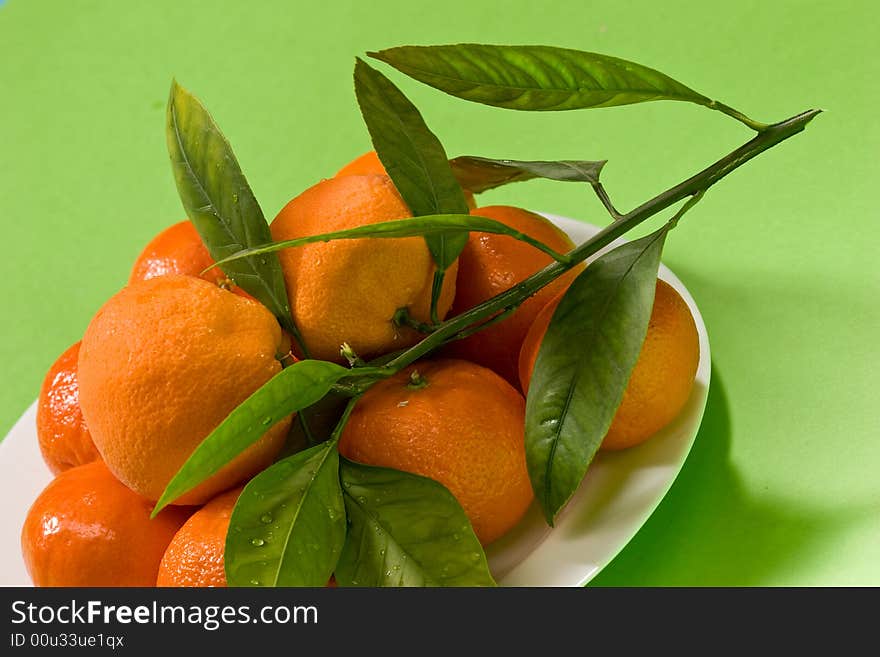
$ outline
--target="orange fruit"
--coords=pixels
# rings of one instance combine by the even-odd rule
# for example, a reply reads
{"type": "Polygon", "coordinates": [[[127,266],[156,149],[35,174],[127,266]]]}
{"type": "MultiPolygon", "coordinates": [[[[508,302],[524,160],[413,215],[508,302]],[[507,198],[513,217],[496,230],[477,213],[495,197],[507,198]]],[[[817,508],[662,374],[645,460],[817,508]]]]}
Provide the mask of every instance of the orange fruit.
{"type": "Polygon", "coordinates": [[[335,175],[338,177],[350,175],[365,175],[374,174],[387,175],[387,171],[378,156],[375,149],[362,154],[341,168],[335,175]]]}
{"type": "MultiPolygon", "coordinates": [[[[509,236],[472,232],[466,245],[459,257],[457,291],[451,314],[458,315],[503,292],[554,261],[551,257],[534,247],[509,236]]],[[[576,267],[552,282],[524,301],[511,316],[468,337],[450,344],[445,353],[451,356],[472,361],[494,370],[514,386],[518,386],[518,359],[523,340],[536,315],[547,302],[569,285],[583,267],[576,267]]],[[[487,206],[474,210],[472,214],[496,220],[539,240],[559,252],[568,252],[574,245],[568,236],[544,217],[519,208],[508,206],[487,206]]]]}
{"type": "MultiPolygon", "coordinates": [[[[387,175],[387,171],[378,156],[375,150],[367,152],[356,158],[344,166],[336,173],[336,177],[351,175],[359,175],[376,174],[387,175]]],[[[474,195],[470,190],[462,189],[466,202],[469,208],[473,209],[477,207],[474,195]]]]}
{"type": "Polygon", "coordinates": [[[510,530],[522,517],[534,497],[526,467],[524,444],[524,399],[512,386],[490,370],[466,361],[448,359],[420,362],[369,388],[355,407],[340,439],[339,450],[345,457],[365,464],[392,468],[432,478],[447,487],[464,509],[480,541],[487,545],[510,530]]]}
{"type": "MultiPolygon", "coordinates": [[[[397,310],[406,307],[414,318],[422,322],[429,322],[432,281],[435,267],[423,237],[408,238],[339,240],[286,249],[279,252],[294,319],[313,357],[341,362],[340,347],[343,342],[349,343],[358,355],[366,359],[414,344],[421,336],[407,327],[397,328],[392,321],[397,310]]],[[[410,217],[409,211],[388,177],[383,175],[354,175],[323,180],[289,202],[271,224],[273,239],[279,241],[410,217]]],[[[437,308],[441,317],[449,310],[454,294],[457,264],[448,270],[437,308]]]]}
{"type": "Polygon", "coordinates": [[[210,255],[200,236],[193,225],[189,220],[184,220],[163,230],[151,240],[137,258],[130,274],[129,283],[146,280],[160,276],[171,274],[182,274],[199,277],[243,296],[250,296],[240,288],[218,267],[202,273],[215,262],[210,255]]]}
{"type": "Polygon", "coordinates": [[[88,463],[100,458],[83,417],[79,402],[79,390],[77,369],[80,341],[66,350],[51,366],[43,381],[38,400],[36,426],[39,445],[44,461],[54,475],[70,468],[88,463]]]}
{"type": "Polygon", "coordinates": [[[556,308],[564,295],[564,290],[552,299],[539,311],[527,333],[522,345],[518,361],[518,371],[521,391],[527,396],[531,377],[542,341],[556,308]]]}
{"type": "MultiPolygon", "coordinates": [[[[169,275],[131,284],[109,299],[93,318],[84,335],[79,358],[80,405],[94,442],[111,471],[128,487],[154,501],[197,446],[237,406],[282,369],[276,357],[282,345],[282,334],[277,321],[262,304],[227,292],[210,283],[191,276],[169,275]]],[[[289,417],[270,428],[263,437],[211,477],[179,499],[176,504],[200,504],[267,467],[284,443],[290,422],[289,417]]]]}
{"type": "MultiPolygon", "coordinates": [[[[674,288],[658,278],[654,303],[645,340],[625,391],[608,432],[603,440],[602,449],[613,450],[622,449],[642,443],[672,421],[681,411],[690,396],[699,360],[699,337],[694,320],[685,302],[674,288]]],[[[561,299],[561,293],[539,313],[524,342],[520,356],[520,373],[523,390],[527,391],[540,345],[556,307],[561,299]]]]}
{"type": "Polygon", "coordinates": [[[160,564],[156,584],[161,587],[227,587],[224,565],[225,542],[232,512],[242,488],[238,487],[218,496],[193,514],[173,537],[166,550],[160,564]]]}
{"type": "Polygon", "coordinates": [[[168,508],[150,520],[152,504],[127,488],[112,475],[103,462],[97,461],[63,471],[44,489],[31,506],[22,529],[21,542],[24,561],[35,586],[96,587],[153,586],[162,556],[172,538],[187,518],[191,510],[177,507],[168,508]]]}

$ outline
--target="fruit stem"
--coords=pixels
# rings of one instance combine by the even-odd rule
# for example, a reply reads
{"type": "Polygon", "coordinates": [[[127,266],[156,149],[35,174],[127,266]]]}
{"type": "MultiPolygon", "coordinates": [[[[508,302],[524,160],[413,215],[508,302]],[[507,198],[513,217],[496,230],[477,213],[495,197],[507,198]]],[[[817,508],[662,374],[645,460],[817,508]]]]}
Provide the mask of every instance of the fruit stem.
{"type": "Polygon", "coordinates": [[[348,362],[350,367],[362,367],[367,365],[356,353],[349,343],[343,342],[340,349],[340,355],[348,362]]]}
{"type": "Polygon", "coordinates": [[[410,378],[409,382],[406,387],[410,390],[418,390],[427,387],[428,383],[426,379],[417,371],[419,370],[413,370],[410,374],[410,378]]]}
{"type": "Polygon", "coordinates": [[[552,263],[518,284],[475,307],[436,326],[434,331],[417,344],[403,352],[382,368],[382,376],[389,376],[428,354],[465,329],[511,307],[516,306],[567,271],[654,215],[687,198],[693,197],[682,210],[691,207],[706,190],[730,173],[761,153],[804,130],[806,126],[822,110],[812,109],[762,129],[755,137],[700,172],[654,197],[629,212],[568,253],[564,260],[552,263]]]}
{"type": "Polygon", "coordinates": [[[407,307],[402,307],[397,310],[392,318],[392,322],[397,328],[406,326],[415,330],[421,333],[428,334],[434,331],[439,324],[439,322],[431,325],[420,322],[411,316],[407,307]]]}

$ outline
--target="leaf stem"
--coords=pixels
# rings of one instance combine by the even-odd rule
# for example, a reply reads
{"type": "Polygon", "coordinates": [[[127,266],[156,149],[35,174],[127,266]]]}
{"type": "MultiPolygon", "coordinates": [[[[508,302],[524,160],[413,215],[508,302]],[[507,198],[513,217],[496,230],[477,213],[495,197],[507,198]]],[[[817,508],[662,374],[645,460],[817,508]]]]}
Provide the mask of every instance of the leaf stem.
{"type": "Polygon", "coordinates": [[[311,430],[307,419],[305,416],[306,409],[303,409],[297,413],[297,421],[298,421],[306,439],[307,446],[311,447],[318,443],[317,442],[311,430]]]}
{"type": "Polygon", "coordinates": [[[760,133],[772,127],[772,125],[756,121],[731,107],[714,100],[705,107],[719,111],[739,121],[748,127],[760,133]]]}
{"type": "Polygon", "coordinates": [[[430,320],[433,325],[439,324],[440,322],[438,311],[438,303],[442,290],[446,272],[446,269],[438,269],[434,274],[432,284],[432,290],[430,312],[430,320]]]}
{"type": "Polygon", "coordinates": [[[679,221],[684,215],[689,210],[700,201],[707,191],[703,190],[696,193],[688,199],[669,221],[669,228],[671,229],[676,227],[679,221]]]}
{"type": "Polygon", "coordinates": [[[593,189],[605,208],[609,213],[614,221],[619,220],[623,215],[615,208],[602,183],[599,182],[592,184],[593,189]]]}
{"type": "Polygon", "coordinates": [[[356,404],[360,398],[360,395],[355,395],[347,402],[342,414],[333,430],[329,439],[330,443],[337,441],[341,435],[348,420],[356,404]]]}
{"type": "Polygon", "coordinates": [[[675,220],[696,203],[706,190],[727,175],[761,153],[802,131],[822,110],[813,109],[767,127],[752,139],[700,172],[649,200],[627,213],[567,254],[566,261],[554,262],[518,284],[475,307],[438,325],[435,331],[385,365],[385,376],[389,376],[429,353],[470,326],[520,303],[565,272],[594,254],[636,226],[685,198],[692,197],[679,212],[675,220]]]}

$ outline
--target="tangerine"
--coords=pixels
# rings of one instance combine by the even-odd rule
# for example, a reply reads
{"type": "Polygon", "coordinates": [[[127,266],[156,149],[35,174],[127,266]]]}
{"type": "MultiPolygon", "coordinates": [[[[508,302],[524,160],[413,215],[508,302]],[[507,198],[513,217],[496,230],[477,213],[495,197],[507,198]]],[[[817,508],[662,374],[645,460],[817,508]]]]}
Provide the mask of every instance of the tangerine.
{"type": "MultiPolygon", "coordinates": [[[[393,319],[399,309],[407,308],[411,317],[422,323],[430,320],[431,291],[435,267],[423,237],[387,239],[362,238],[311,244],[279,251],[294,319],[313,357],[341,362],[340,347],[346,341],[360,357],[369,358],[414,344],[421,336],[416,330],[394,324],[393,319]]],[[[381,222],[407,218],[411,214],[389,178],[383,175],[352,175],[323,180],[289,202],[271,223],[273,240],[281,241],[381,222]]],[[[455,262],[449,269],[438,301],[438,314],[443,317],[453,302],[457,266],[455,262]]]]}
{"type": "Polygon", "coordinates": [[[534,498],[526,466],[524,443],[524,399],[510,384],[489,369],[466,361],[446,359],[419,362],[370,387],[356,405],[340,438],[339,451],[345,457],[365,464],[393,468],[431,478],[446,486],[462,506],[478,538],[484,545],[493,542],[517,524],[534,498]]]}
{"type": "Polygon", "coordinates": [[[192,515],[174,536],[166,550],[160,564],[156,584],[161,587],[227,587],[224,563],[225,543],[231,515],[242,489],[239,487],[226,492],[213,499],[192,515]]]}
{"type": "MultiPolygon", "coordinates": [[[[533,246],[506,235],[472,232],[459,258],[457,292],[450,314],[458,315],[507,290],[552,262],[552,257],[533,246]]],[[[560,276],[526,300],[507,318],[448,346],[445,353],[453,357],[466,359],[492,369],[513,385],[518,387],[518,358],[524,338],[536,315],[550,299],[566,288],[583,267],[579,266],[560,276]]],[[[474,210],[471,214],[496,220],[532,237],[560,252],[566,252],[574,246],[570,238],[548,220],[540,215],[512,206],[487,206],[474,210]]]]}
{"type": "MultiPolygon", "coordinates": [[[[681,411],[690,396],[699,360],[699,337],[695,323],[686,303],[674,288],[659,278],[656,285],[654,302],[645,339],[620,404],[601,446],[604,450],[619,450],[642,443],[672,421],[681,411]]],[[[522,389],[527,392],[541,342],[557,305],[562,297],[560,293],[537,316],[523,343],[519,364],[522,389]]]]}
{"type": "Polygon", "coordinates": [[[179,507],[169,507],[150,520],[152,504],[119,482],[100,460],[66,470],[58,475],[40,494],[29,509],[21,534],[22,553],[30,577],[36,586],[73,586],[88,587],[153,586],[162,556],[166,547],[192,510],[179,507]]]}
{"type": "Polygon", "coordinates": [[[218,267],[204,271],[215,263],[208,250],[194,226],[189,220],[184,220],[164,229],[150,241],[135,261],[129,279],[130,283],[170,274],[182,274],[196,276],[243,296],[250,296],[239,287],[218,267]]]}
{"type": "Polygon", "coordinates": [[[100,455],[95,446],[83,417],[79,402],[78,357],[81,343],[77,342],[63,352],[50,368],[43,381],[38,399],[36,422],[37,436],[42,457],[54,475],[70,468],[100,459],[100,455]]]}
{"type": "MultiPolygon", "coordinates": [[[[219,425],[231,411],[282,369],[275,355],[284,350],[280,325],[260,303],[229,293],[208,282],[190,276],[168,275],[130,284],[105,303],[92,320],[84,334],[78,362],[81,407],[96,446],[112,472],[131,489],[152,501],[159,498],[166,486],[201,441],[219,425]]],[[[201,504],[268,466],[283,445],[290,423],[289,417],[276,424],[224,468],[175,501],[180,504],[201,504]]]]}
{"type": "MultiPolygon", "coordinates": [[[[351,161],[339,170],[335,175],[337,177],[351,175],[359,175],[376,174],[387,175],[387,171],[374,150],[365,153],[351,161]]],[[[468,208],[473,209],[477,207],[474,195],[470,190],[462,189],[468,208]]]]}

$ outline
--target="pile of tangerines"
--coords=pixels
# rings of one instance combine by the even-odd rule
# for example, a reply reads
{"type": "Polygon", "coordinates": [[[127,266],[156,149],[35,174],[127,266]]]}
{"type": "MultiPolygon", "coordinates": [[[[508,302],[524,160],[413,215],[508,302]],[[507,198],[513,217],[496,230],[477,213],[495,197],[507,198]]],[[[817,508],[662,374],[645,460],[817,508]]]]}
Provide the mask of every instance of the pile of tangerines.
{"type": "MultiPolygon", "coordinates": [[[[153,504],[198,444],[242,402],[300,354],[273,315],[215,267],[194,226],[185,220],[161,232],[136,259],[128,284],[101,307],[78,342],[61,355],[48,372],[39,395],[37,430],[41,453],[55,477],[31,506],[22,531],[22,553],[34,584],[44,586],[225,586],[224,547],[230,515],[244,484],[274,461],[286,444],[292,418],[278,423],[228,465],[150,520],[153,504]]],[[[578,272],[573,269],[529,298],[510,316],[373,385],[358,402],[340,438],[339,452],[353,461],[411,472],[440,481],[457,498],[484,546],[515,527],[533,500],[524,451],[524,397],[540,344],[558,300],[578,272]]],[[[392,320],[402,307],[418,322],[429,322],[434,264],[423,238],[339,240],[279,251],[294,321],[314,358],[342,362],[342,343],[366,360],[412,345],[421,338],[419,332],[392,320]]],[[[680,412],[691,391],[699,355],[697,329],[688,308],[674,289],[659,280],[646,341],[603,448],[620,450],[646,441],[680,412]]],[[[280,241],[412,216],[373,151],[289,201],[270,225],[273,239],[280,241]]],[[[552,262],[549,255],[510,236],[474,233],[446,277],[438,305],[439,317],[461,313],[509,288],[552,262]]],[[[474,214],[502,222],[564,253],[574,246],[564,233],[540,215],[510,206],[475,207],[472,195],[466,194],[474,214]]]]}

